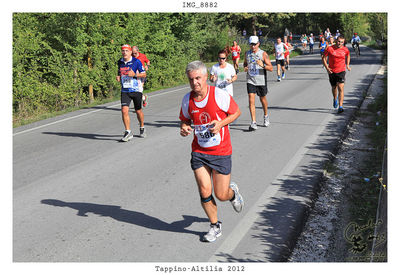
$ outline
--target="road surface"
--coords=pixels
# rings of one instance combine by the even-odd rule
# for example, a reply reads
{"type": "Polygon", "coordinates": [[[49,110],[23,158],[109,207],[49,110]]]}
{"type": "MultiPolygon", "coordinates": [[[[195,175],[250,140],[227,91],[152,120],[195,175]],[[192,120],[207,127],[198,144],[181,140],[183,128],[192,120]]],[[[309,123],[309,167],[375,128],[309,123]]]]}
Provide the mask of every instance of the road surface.
{"type": "MultiPolygon", "coordinates": [[[[276,82],[276,69],[268,74],[270,127],[261,127],[255,132],[248,132],[250,120],[247,98],[245,74],[241,72],[234,86],[234,96],[243,114],[230,126],[233,146],[233,161],[232,180],[238,183],[246,204],[242,213],[236,214],[229,202],[219,203],[219,218],[222,222],[223,236],[213,243],[201,243],[200,238],[210,227],[202,208],[190,164],[190,145],[193,137],[180,137],[178,116],[182,97],[189,91],[188,85],[155,92],[149,96],[149,106],[144,109],[148,138],[139,138],[136,117],[130,116],[135,138],[126,144],[118,142],[123,133],[119,102],[81,110],[14,129],[13,138],[13,261],[18,262],[255,262],[284,261],[304,223],[305,214],[315,193],[324,164],[337,144],[351,115],[359,106],[363,96],[380,65],[381,53],[364,47],[361,56],[357,59],[352,51],[351,71],[346,74],[344,113],[339,115],[334,111],[327,73],[323,67],[319,54],[300,56],[292,60],[291,69],[281,83],[276,82]]],[[[263,121],[261,104],[256,100],[257,122],[263,121]]]]}

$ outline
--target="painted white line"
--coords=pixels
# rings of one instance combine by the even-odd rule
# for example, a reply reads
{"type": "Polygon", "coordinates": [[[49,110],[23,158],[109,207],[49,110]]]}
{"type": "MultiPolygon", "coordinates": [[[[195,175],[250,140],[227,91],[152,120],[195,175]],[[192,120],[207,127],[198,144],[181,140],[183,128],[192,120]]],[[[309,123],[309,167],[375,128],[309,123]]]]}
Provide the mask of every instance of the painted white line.
{"type": "Polygon", "coordinates": [[[328,121],[332,119],[332,115],[328,115],[307,140],[303,144],[286,165],[280,172],[276,178],[263,193],[254,205],[250,209],[247,213],[237,224],[233,230],[226,238],[219,248],[215,252],[213,256],[207,261],[211,262],[226,261],[226,257],[222,255],[231,255],[238,245],[260,216],[259,214],[265,209],[265,205],[269,205],[276,196],[281,184],[289,177],[309,150],[307,147],[311,144],[316,141],[320,134],[328,123],[328,121]]]}
{"type": "MultiPolygon", "coordinates": [[[[103,109],[95,110],[89,112],[74,116],[59,120],[46,124],[32,128],[15,133],[12,135],[14,136],[25,133],[29,132],[42,128],[52,125],[62,122],[81,117],[87,115],[102,111],[107,110],[107,108],[103,109]]],[[[173,90],[167,92],[161,93],[154,95],[149,95],[150,98],[171,93],[185,89],[188,89],[188,87],[185,87],[181,88],[173,90]]],[[[113,107],[120,106],[120,103],[114,105],[108,106],[106,107],[113,107]]]]}

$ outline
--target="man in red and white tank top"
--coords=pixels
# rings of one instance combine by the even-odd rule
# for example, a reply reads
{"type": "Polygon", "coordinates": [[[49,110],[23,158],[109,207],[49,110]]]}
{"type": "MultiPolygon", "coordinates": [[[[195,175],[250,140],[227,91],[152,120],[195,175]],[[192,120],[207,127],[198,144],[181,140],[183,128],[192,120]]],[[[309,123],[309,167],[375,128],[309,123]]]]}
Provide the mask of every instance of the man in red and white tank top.
{"type": "Polygon", "coordinates": [[[236,184],[230,181],[231,175],[231,161],[232,147],[228,125],[238,118],[241,113],[239,107],[231,96],[223,90],[216,87],[207,85],[207,67],[200,61],[193,61],[187,65],[186,71],[192,91],[186,94],[183,98],[179,117],[181,121],[180,130],[180,134],[185,137],[193,133],[191,166],[198,186],[202,206],[211,223],[209,232],[203,236],[202,241],[211,242],[215,241],[217,237],[222,236],[221,223],[218,219],[216,202],[213,196],[213,185],[215,196],[221,201],[225,201],[230,200],[236,212],[240,212],[244,204],[243,199],[236,184]]]}
{"type": "Polygon", "coordinates": [[[288,41],[287,36],[284,36],[284,43],[285,51],[284,55],[285,61],[285,68],[288,70],[290,70],[290,53],[293,48],[293,46],[288,41]]]}
{"type": "Polygon", "coordinates": [[[230,50],[232,54],[232,59],[236,73],[237,75],[239,72],[239,64],[241,49],[239,45],[238,45],[236,41],[233,41],[233,45],[230,49],[230,50]]]}

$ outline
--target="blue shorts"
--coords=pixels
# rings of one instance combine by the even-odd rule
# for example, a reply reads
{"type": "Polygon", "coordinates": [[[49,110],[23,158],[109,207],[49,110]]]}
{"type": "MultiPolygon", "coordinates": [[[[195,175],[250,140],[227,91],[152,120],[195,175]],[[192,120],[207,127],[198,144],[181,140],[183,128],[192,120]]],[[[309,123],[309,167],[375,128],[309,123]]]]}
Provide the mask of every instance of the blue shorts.
{"type": "Polygon", "coordinates": [[[221,174],[225,175],[229,175],[231,173],[232,163],[231,159],[231,155],[217,156],[219,155],[210,155],[196,152],[192,152],[191,165],[192,170],[195,170],[204,166],[206,166],[216,171],[221,174]]]}

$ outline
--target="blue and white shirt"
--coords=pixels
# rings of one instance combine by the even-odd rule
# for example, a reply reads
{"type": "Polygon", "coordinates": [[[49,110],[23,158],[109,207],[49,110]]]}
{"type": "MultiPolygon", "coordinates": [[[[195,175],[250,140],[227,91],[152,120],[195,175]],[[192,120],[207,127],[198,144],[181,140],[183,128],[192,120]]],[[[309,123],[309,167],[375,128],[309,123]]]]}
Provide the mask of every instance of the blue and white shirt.
{"type": "Polygon", "coordinates": [[[119,60],[118,61],[118,75],[120,76],[121,88],[121,92],[142,92],[143,90],[143,86],[141,82],[141,80],[136,77],[137,76],[133,77],[128,76],[128,72],[131,70],[136,73],[134,74],[145,72],[145,71],[142,65],[141,61],[133,57],[128,61],[124,61],[123,57],[119,60]]]}

